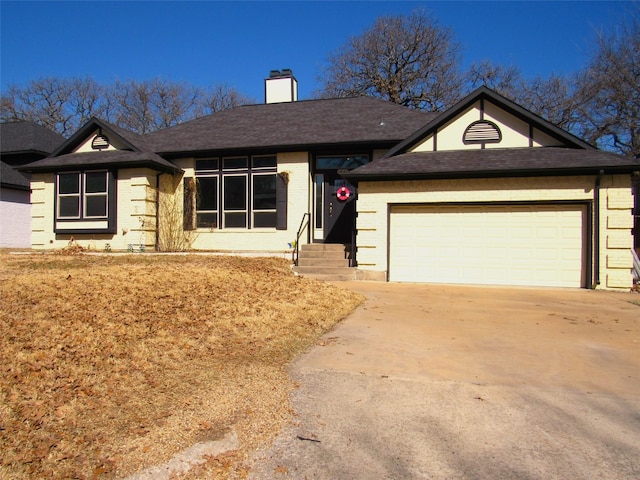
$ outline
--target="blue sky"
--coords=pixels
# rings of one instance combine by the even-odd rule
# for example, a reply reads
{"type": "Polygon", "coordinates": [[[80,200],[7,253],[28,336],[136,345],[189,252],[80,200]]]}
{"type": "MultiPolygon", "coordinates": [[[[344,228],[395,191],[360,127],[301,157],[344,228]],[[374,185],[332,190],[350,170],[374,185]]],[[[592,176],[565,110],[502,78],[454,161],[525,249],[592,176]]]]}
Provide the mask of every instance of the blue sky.
{"type": "Polygon", "coordinates": [[[327,55],[370,26],[378,16],[410,14],[415,8],[427,8],[442,26],[451,28],[456,39],[462,44],[463,67],[485,58],[497,64],[518,65],[527,77],[552,73],[567,74],[578,70],[588,60],[598,31],[611,32],[623,21],[626,12],[635,6],[630,2],[573,1],[569,2],[465,1],[410,2],[398,1],[243,1],[229,2],[215,1],[73,2],[48,1],[42,2],[0,0],[0,83],[3,92],[9,84],[26,85],[27,81],[46,76],[72,77],[90,75],[103,84],[128,79],[144,80],[159,77],[205,86],[226,83],[259,102],[263,102],[263,81],[271,69],[291,68],[298,81],[300,99],[308,99],[319,86],[317,78],[327,55]]]}

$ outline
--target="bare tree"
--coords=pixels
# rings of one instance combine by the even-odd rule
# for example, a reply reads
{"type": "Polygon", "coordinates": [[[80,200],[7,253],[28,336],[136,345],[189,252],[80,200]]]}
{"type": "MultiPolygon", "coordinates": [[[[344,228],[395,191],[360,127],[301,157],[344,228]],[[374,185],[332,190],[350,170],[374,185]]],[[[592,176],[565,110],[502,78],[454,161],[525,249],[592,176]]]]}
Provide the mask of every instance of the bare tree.
{"type": "Polygon", "coordinates": [[[87,76],[83,78],[73,78],[69,80],[71,89],[71,93],[68,98],[67,103],[67,108],[73,119],[73,129],[77,129],[90,118],[94,117],[109,118],[110,103],[109,99],[105,97],[105,89],[92,78],[87,76]]]}
{"type": "Polygon", "coordinates": [[[76,78],[66,78],[44,77],[28,83],[26,87],[10,86],[6,92],[0,98],[0,120],[5,121],[33,121],[65,136],[70,135],[89,119],[94,116],[108,118],[109,102],[104,96],[105,90],[92,77],[76,78]]]}
{"type": "Polygon", "coordinates": [[[323,84],[319,96],[345,97],[367,95],[379,97],[404,106],[432,111],[444,110],[459,98],[461,91],[461,80],[459,74],[459,46],[449,29],[442,27],[423,12],[416,11],[409,16],[386,16],[378,18],[372,27],[359,36],[353,37],[343,46],[329,56],[327,65],[320,80],[323,84]]]}
{"type": "Polygon", "coordinates": [[[563,129],[570,130],[575,128],[577,121],[577,108],[573,94],[573,84],[567,77],[553,74],[546,78],[538,76],[532,79],[525,79],[516,65],[506,66],[496,65],[486,60],[472,65],[466,75],[468,86],[472,89],[484,85],[563,129]]]}
{"type": "Polygon", "coordinates": [[[198,112],[198,102],[202,95],[200,90],[187,84],[157,78],[149,81],[138,81],[134,80],[118,81],[110,88],[109,95],[113,103],[112,121],[118,125],[141,134],[173,126],[177,124],[196,117],[198,112]]]}
{"type": "Polygon", "coordinates": [[[579,109],[576,101],[574,83],[566,77],[559,75],[553,74],[546,78],[537,77],[524,83],[522,89],[515,99],[521,105],[561,128],[568,131],[575,131],[579,122],[579,109]]]}
{"type": "Polygon", "coordinates": [[[630,19],[613,34],[599,36],[596,52],[587,68],[579,75],[578,94],[580,105],[580,115],[582,134],[587,140],[603,148],[610,149],[629,156],[640,156],[640,7],[636,6],[635,10],[626,18],[630,19]]]}
{"type": "Polygon", "coordinates": [[[204,99],[203,110],[205,114],[213,113],[230,109],[238,106],[256,103],[254,99],[246,96],[241,93],[233,87],[231,87],[226,84],[220,84],[210,88],[206,93],[204,99]]]}
{"type": "Polygon", "coordinates": [[[92,77],[76,78],[62,78],[48,77],[32,81],[25,87],[11,86],[0,98],[0,120],[5,121],[34,121],[67,137],[92,117],[98,117],[122,127],[142,134],[168,127],[198,117],[251,102],[249,98],[228,85],[217,85],[206,91],[186,83],[174,82],[158,78],[145,81],[117,81],[111,86],[101,86],[92,77]]]}
{"type": "Polygon", "coordinates": [[[514,101],[523,87],[524,81],[520,69],[514,65],[508,66],[496,65],[487,60],[473,63],[465,75],[465,78],[471,90],[485,86],[514,101]]]}
{"type": "Polygon", "coordinates": [[[3,95],[0,105],[0,113],[3,120],[13,120],[17,121],[32,120],[46,127],[63,135],[68,134],[77,127],[72,110],[69,103],[72,96],[76,93],[73,88],[71,80],[46,77],[30,82],[26,88],[20,88],[16,86],[10,86],[7,93],[3,95]]]}

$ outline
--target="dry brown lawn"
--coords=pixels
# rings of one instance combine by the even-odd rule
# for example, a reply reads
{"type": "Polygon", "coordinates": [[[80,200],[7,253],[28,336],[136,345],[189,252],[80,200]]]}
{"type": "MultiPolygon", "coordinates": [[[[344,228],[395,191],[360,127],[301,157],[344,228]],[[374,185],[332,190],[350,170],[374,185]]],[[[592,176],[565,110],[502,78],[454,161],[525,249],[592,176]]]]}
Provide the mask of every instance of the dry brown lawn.
{"type": "Polygon", "coordinates": [[[293,386],[286,372],[287,364],[363,301],[359,295],[330,285],[294,276],[285,260],[229,257],[134,255],[0,255],[0,478],[120,478],[165,461],[196,442],[221,438],[233,429],[239,437],[240,449],[211,460],[195,474],[200,478],[242,478],[247,474],[243,461],[249,451],[274,438],[281,424],[291,413],[287,397],[293,386]]]}

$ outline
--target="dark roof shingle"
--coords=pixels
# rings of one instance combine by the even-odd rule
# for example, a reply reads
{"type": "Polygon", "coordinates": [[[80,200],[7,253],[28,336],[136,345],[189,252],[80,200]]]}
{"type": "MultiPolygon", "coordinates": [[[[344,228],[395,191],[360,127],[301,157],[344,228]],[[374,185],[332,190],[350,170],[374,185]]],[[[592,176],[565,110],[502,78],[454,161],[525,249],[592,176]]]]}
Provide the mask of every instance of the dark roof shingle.
{"type": "Polygon", "coordinates": [[[44,154],[48,154],[52,152],[65,141],[64,137],[42,126],[30,121],[24,122],[16,122],[0,123],[0,150],[1,154],[32,152],[36,152],[44,154]]]}
{"type": "Polygon", "coordinates": [[[29,190],[30,186],[30,182],[27,178],[12,167],[4,162],[0,161],[0,183],[3,187],[16,188],[22,190],[29,190]]]}
{"type": "Polygon", "coordinates": [[[302,101],[286,103],[253,105],[238,107],[203,117],[163,130],[148,134],[145,138],[157,153],[163,153],[250,148],[287,147],[357,143],[396,142],[406,137],[432,119],[436,114],[421,112],[370,97],[346,98],[302,101]]]}
{"type": "Polygon", "coordinates": [[[76,168],[110,168],[115,167],[122,168],[145,167],[153,168],[158,171],[171,172],[178,172],[182,170],[179,167],[156,154],[148,152],[138,152],[123,150],[107,150],[102,151],[78,153],[74,153],[48,157],[31,163],[19,168],[19,170],[27,172],[41,172],[65,170],[76,168]]]}
{"type": "Polygon", "coordinates": [[[379,180],[393,178],[465,178],[516,175],[558,175],[596,173],[600,170],[623,172],[629,172],[640,170],[640,161],[612,153],[595,150],[589,150],[553,147],[498,149],[493,148],[428,152],[413,152],[380,159],[356,169],[349,173],[348,177],[359,180],[379,180]]]}

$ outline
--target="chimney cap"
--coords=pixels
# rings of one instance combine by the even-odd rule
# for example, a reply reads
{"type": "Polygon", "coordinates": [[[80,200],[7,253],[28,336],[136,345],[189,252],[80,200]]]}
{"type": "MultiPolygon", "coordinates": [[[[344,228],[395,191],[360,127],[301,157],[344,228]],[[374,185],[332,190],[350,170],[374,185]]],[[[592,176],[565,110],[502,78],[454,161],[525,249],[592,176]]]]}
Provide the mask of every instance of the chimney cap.
{"type": "Polygon", "coordinates": [[[293,77],[293,74],[292,69],[288,68],[284,68],[286,69],[278,70],[276,69],[270,70],[269,78],[288,78],[293,77]]]}

